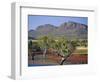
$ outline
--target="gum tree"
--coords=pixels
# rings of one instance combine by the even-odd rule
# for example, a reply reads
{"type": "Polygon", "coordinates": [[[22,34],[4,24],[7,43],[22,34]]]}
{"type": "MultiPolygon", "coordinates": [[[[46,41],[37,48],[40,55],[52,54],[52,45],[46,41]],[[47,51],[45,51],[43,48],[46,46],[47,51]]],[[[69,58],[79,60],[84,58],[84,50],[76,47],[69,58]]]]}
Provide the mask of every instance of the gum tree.
{"type": "Polygon", "coordinates": [[[43,56],[45,59],[47,51],[47,50],[49,47],[49,40],[48,36],[43,36],[39,38],[38,42],[41,49],[42,51],[43,49],[43,56]]]}
{"type": "Polygon", "coordinates": [[[60,38],[60,39],[56,41],[55,46],[55,50],[56,48],[57,52],[61,57],[60,65],[64,65],[63,64],[67,59],[73,52],[75,48],[74,44],[71,42],[69,42],[65,39],[67,38],[62,37],[64,38],[60,38]]]}

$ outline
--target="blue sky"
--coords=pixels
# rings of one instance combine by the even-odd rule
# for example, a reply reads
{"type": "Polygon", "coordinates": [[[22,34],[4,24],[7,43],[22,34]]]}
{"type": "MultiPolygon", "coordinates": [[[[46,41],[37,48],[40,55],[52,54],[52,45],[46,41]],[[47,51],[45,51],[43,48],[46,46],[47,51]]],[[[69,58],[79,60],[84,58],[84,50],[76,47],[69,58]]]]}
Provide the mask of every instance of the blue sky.
{"type": "Polygon", "coordinates": [[[34,29],[35,30],[39,25],[50,24],[57,26],[58,26],[65,22],[71,21],[76,22],[87,25],[88,23],[88,18],[86,17],[76,17],[62,16],[49,16],[35,15],[29,15],[28,18],[28,26],[29,30],[32,29],[34,29]]]}

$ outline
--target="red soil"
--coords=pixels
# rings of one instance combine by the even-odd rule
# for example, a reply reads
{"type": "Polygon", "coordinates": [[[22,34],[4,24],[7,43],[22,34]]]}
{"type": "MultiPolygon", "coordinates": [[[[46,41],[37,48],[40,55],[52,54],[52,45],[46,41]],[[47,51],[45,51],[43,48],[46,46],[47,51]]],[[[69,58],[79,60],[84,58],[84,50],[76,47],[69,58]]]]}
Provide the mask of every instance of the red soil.
{"type": "Polygon", "coordinates": [[[86,55],[72,54],[74,55],[70,55],[72,56],[70,57],[65,61],[71,62],[73,64],[78,64],[82,63],[87,64],[88,62],[88,56],[86,55]]]}
{"type": "MultiPolygon", "coordinates": [[[[70,62],[70,64],[81,64],[82,63],[87,64],[88,60],[88,59],[87,55],[81,55],[77,54],[73,54],[65,60],[67,61],[65,62],[70,62]]],[[[48,55],[48,58],[54,61],[55,61],[59,62],[61,59],[61,57],[60,56],[52,55],[48,55]]]]}
{"type": "MultiPolygon", "coordinates": [[[[86,54],[82,55],[78,54],[72,54],[71,56],[67,58],[65,62],[69,63],[70,64],[87,64],[88,62],[88,55],[86,54]]],[[[62,57],[57,55],[58,54],[55,54],[47,53],[46,56],[47,59],[52,61],[58,64],[60,63],[62,57]]],[[[35,53],[35,55],[41,55],[43,53],[41,52],[37,52],[39,53],[35,53]]],[[[30,58],[29,61],[31,60],[30,58]]],[[[38,62],[37,60],[36,62],[38,62]]]]}

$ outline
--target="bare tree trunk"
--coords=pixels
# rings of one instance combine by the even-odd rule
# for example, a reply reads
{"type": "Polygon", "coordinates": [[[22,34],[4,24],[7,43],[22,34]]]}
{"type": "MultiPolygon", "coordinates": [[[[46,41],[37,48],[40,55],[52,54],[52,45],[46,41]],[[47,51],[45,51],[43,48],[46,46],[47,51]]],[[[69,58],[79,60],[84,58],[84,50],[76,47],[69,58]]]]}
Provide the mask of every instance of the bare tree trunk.
{"type": "Polygon", "coordinates": [[[43,54],[43,63],[47,62],[46,61],[46,57],[47,49],[45,47],[43,54]]]}
{"type": "Polygon", "coordinates": [[[45,47],[43,54],[44,59],[46,56],[47,49],[45,47]]]}
{"type": "Polygon", "coordinates": [[[63,57],[62,56],[60,63],[60,65],[64,65],[63,64],[66,59],[63,57]]]}

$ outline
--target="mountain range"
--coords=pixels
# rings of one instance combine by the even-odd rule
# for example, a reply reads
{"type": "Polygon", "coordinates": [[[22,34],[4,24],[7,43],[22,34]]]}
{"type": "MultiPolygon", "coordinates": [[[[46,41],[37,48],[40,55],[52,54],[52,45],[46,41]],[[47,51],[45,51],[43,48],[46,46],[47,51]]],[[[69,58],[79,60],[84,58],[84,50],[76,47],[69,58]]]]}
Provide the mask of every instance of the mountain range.
{"type": "Polygon", "coordinates": [[[38,37],[45,36],[60,37],[64,36],[65,37],[69,39],[87,39],[88,30],[88,26],[87,25],[75,22],[69,21],[70,22],[65,22],[58,26],[55,26],[50,24],[46,24],[38,26],[35,30],[32,29],[28,31],[28,38],[31,39],[37,39],[38,37]]]}

